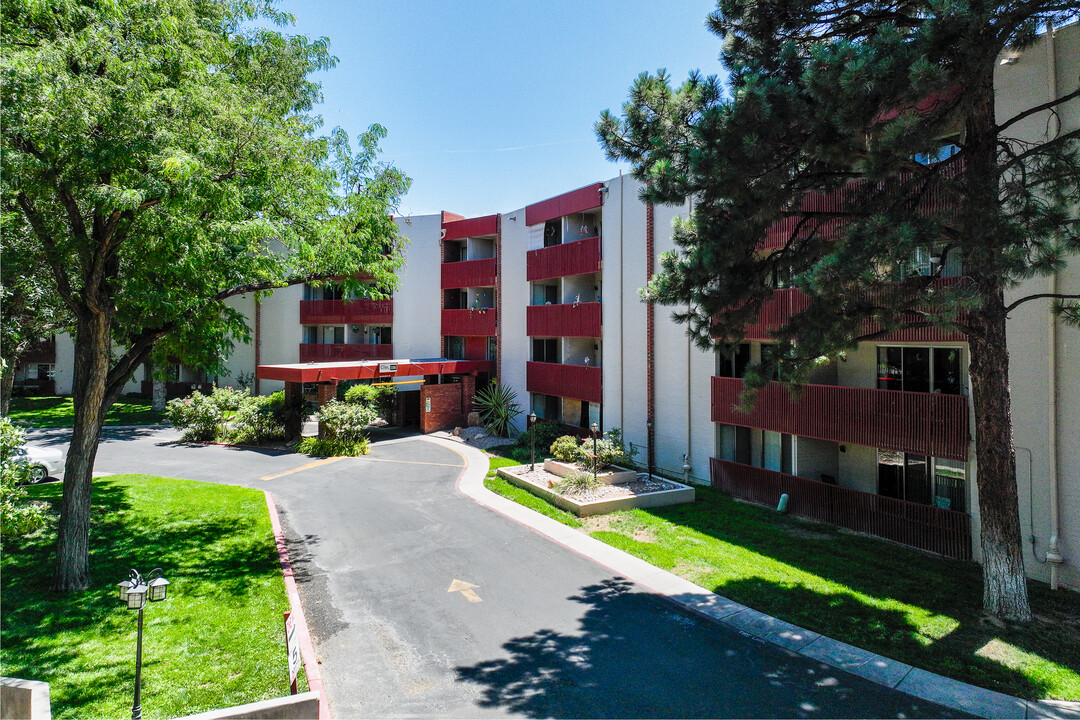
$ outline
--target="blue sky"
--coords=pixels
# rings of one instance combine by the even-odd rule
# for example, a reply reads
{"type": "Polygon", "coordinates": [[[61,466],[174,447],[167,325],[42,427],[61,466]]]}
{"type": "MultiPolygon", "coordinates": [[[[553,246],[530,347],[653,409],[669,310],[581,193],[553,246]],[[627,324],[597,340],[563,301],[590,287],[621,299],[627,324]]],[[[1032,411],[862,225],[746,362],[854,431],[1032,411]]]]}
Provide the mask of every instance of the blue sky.
{"type": "Polygon", "coordinates": [[[388,127],[383,155],[413,178],[413,187],[399,210],[409,216],[448,210],[470,217],[511,210],[619,173],[620,166],[605,159],[591,128],[603,109],[619,110],[637,74],[665,67],[678,83],[693,69],[718,75],[720,41],[703,27],[704,18],[715,6],[715,0],[590,2],[456,0],[452,1],[286,0],[280,5],[298,20],[291,32],[330,39],[338,67],[316,77],[323,84],[325,131],[339,124],[354,137],[374,121],[388,127]]]}

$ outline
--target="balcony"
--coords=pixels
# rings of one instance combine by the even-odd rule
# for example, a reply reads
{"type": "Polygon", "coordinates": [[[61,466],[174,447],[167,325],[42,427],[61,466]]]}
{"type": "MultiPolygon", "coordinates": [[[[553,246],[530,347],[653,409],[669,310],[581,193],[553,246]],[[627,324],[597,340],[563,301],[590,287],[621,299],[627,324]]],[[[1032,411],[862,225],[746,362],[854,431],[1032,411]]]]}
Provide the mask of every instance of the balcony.
{"type": "Polygon", "coordinates": [[[495,308],[487,309],[443,309],[441,317],[442,335],[457,336],[496,336],[497,319],[498,315],[495,308]]]}
{"type": "Polygon", "coordinates": [[[793,397],[782,383],[771,383],[760,391],[753,410],[747,414],[736,409],[744,382],[737,378],[712,377],[712,421],[719,423],[742,426],[831,441],[966,461],[968,457],[968,400],[966,396],[803,384],[801,397],[793,397]]]}
{"type": "Polygon", "coordinates": [[[51,364],[56,362],[56,345],[55,338],[36,340],[31,346],[19,359],[19,363],[24,366],[28,366],[34,364],[51,364]]]}
{"type": "Polygon", "coordinates": [[[738,463],[710,458],[711,484],[739,499],[775,507],[782,493],[789,496],[788,510],[794,515],[829,523],[949,557],[966,560],[971,558],[970,517],[964,513],[887,497],[738,463]]]}
{"type": "Polygon", "coordinates": [[[484,259],[461,261],[441,264],[441,289],[448,289],[474,287],[490,287],[496,285],[496,277],[497,267],[495,258],[484,258],[484,259]]]}
{"type": "Polygon", "coordinates": [[[356,300],[302,300],[300,306],[300,324],[305,325],[384,324],[391,324],[393,317],[393,300],[354,299],[356,300]]]}
{"type": "Polygon", "coordinates": [[[571,304],[535,305],[527,307],[527,335],[543,337],[580,337],[597,338],[601,337],[601,302],[583,302],[571,304]]]}
{"type": "Polygon", "coordinates": [[[526,362],[526,391],[596,403],[602,402],[601,377],[601,368],[589,366],[538,362],[526,362]]]}
{"type": "Polygon", "coordinates": [[[566,243],[527,252],[527,280],[532,281],[599,272],[601,268],[601,248],[599,236],[566,243]]]}
{"type": "Polygon", "coordinates": [[[393,359],[392,344],[328,344],[302,343],[299,347],[299,362],[363,361],[393,359]]]}
{"type": "MultiPolygon", "coordinates": [[[[772,296],[762,304],[757,322],[747,326],[745,332],[745,340],[771,340],[770,332],[776,330],[793,316],[809,307],[809,302],[800,290],[790,288],[775,290],[772,296]]],[[[904,329],[877,338],[876,342],[966,342],[966,335],[961,332],[939,327],[930,326],[904,329]]],[[[880,331],[880,324],[867,320],[864,324],[863,332],[868,335],[880,331]]],[[[935,281],[935,286],[942,287],[963,281],[961,277],[942,278],[935,281]]],[[[957,320],[962,323],[967,321],[966,313],[961,312],[957,320]]],[[[912,317],[911,322],[917,322],[918,318],[912,317]]]]}

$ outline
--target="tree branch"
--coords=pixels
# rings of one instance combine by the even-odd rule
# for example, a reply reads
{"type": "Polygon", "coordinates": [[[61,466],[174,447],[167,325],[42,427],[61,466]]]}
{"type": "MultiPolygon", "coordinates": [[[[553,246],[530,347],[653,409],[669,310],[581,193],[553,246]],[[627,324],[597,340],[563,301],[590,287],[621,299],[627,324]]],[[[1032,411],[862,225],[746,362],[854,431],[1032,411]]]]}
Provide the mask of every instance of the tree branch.
{"type": "Polygon", "coordinates": [[[74,313],[78,312],[78,305],[75,301],[73,292],[69,279],[56,250],[56,244],[32,202],[24,192],[20,192],[16,198],[19,205],[38,238],[41,240],[49,266],[57,285],[57,291],[61,299],[74,313]]]}
{"type": "Polygon", "coordinates": [[[1077,89],[1070,93],[1059,98],[1028,109],[1014,116],[996,127],[996,131],[999,133],[1014,124],[1036,113],[1049,109],[1073,99],[1080,97],[1080,86],[1077,89]]]}
{"type": "Polygon", "coordinates": [[[1027,296],[1016,301],[1006,307],[1004,312],[1009,313],[1021,304],[1038,299],[1049,298],[1064,300],[1080,300],[1080,294],[1039,293],[1027,296]]]}
{"type": "Polygon", "coordinates": [[[999,167],[999,174],[1004,172],[1017,163],[1021,162],[1028,157],[1042,153],[1054,148],[1071,140],[1080,139],[1080,129],[1077,129],[1061,135],[1056,138],[1045,143],[1036,145],[1025,151],[1016,155],[1007,163],[999,167]]]}

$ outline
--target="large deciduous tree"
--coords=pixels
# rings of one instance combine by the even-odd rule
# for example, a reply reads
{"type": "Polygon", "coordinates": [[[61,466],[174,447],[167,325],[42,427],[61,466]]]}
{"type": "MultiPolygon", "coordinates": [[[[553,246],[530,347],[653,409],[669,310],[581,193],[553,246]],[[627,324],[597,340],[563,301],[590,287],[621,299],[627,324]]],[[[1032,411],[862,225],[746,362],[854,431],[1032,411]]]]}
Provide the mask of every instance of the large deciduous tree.
{"type": "Polygon", "coordinates": [[[56,584],[61,591],[87,587],[91,476],[105,411],[156,345],[164,344],[206,367],[227,352],[233,339],[250,337],[244,318],[225,303],[230,297],[365,271],[376,283],[356,288],[392,288],[400,257],[391,212],[409,184],[403,173],[376,159],[383,128],[374,124],[353,151],[344,130],[318,137],[319,118],[311,112],[321,93],[309,74],[334,66],[327,41],[287,35],[277,29],[292,21],[268,0],[68,0],[54,3],[12,0],[0,10],[3,85],[2,132],[4,211],[18,214],[29,230],[30,252],[71,317],[75,347],[73,387],[75,418],[67,461],[57,551],[56,584]]]}
{"type": "Polygon", "coordinates": [[[967,0],[944,4],[925,0],[760,3],[747,0],[722,0],[706,24],[724,41],[721,59],[729,71],[729,94],[717,77],[694,73],[676,89],[663,71],[638,77],[620,118],[604,112],[596,131],[610,158],[630,160],[650,202],[672,203],[694,198],[692,215],[673,230],[677,251],[661,257],[661,270],[645,291],[646,301],[684,308],[673,315],[702,348],[722,348],[739,340],[780,279],[802,291],[810,303],[775,332],[779,349],[747,372],[747,388],[761,387],[779,363],[787,380],[802,380],[820,358],[835,358],[856,345],[904,328],[938,326],[965,333],[969,345],[986,611],[1003,618],[1030,619],[1022,554],[1011,425],[1005,318],[1021,303],[1050,298],[1066,320],[1078,320],[1076,298],[1043,292],[1006,302],[1005,293],[1026,279],[1058,271],[1080,247],[1078,128],[1062,128],[1059,110],[1080,98],[1075,76],[1054,98],[1032,91],[1030,104],[1009,118],[995,115],[995,70],[1003,53],[1029,49],[1047,29],[1076,18],[1075,0],[996,3],[967,0]],[[966,280],[946,283],[942,273],[962,262],[966,280]],[[913,261],[920,256],[934,260],[917,272],[913,261]]]}

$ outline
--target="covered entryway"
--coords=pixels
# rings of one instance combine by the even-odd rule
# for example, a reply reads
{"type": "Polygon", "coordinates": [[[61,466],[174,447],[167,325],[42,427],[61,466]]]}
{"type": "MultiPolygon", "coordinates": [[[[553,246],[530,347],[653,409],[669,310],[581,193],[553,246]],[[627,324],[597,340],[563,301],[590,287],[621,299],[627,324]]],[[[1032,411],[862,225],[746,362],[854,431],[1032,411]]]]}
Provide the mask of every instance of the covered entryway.
{"type": "MultiPolygon", "coordinates": [[[[304,384],[314,384],[316,388],[316,402],[319,406],[336,397],[338,382],[345,380],[366,380],[394,382],[413,378],[415,382],[402,383],[406,389],[399,398],[399,418],[403,426],[411,421],[419,425],[422,432],[428,433],[466,424],[475,393],[477,380],[485,380],[494,370],[494,361],[433,359],[410,359],[268,365],[261,365],[256,368],[257,379],[284,381],[286,399],[302,397],[304,384]]],[[[286,428],[287,438],[300,435],[300,427],[286,428]]]]}

